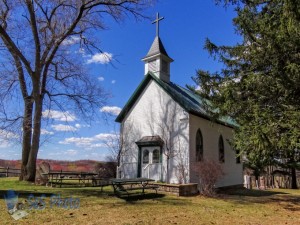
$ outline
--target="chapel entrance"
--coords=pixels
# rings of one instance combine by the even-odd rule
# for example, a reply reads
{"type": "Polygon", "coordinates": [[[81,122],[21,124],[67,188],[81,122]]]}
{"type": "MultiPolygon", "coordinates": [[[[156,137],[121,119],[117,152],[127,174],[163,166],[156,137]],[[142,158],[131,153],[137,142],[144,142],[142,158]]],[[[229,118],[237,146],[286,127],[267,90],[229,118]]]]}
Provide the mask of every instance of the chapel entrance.
{"type": "Polygon", "coordinates": [[[138,172],[137,176],[139,177],[143,177],[152,179],[157,181],[162,180],[162,149],[163,143],[162,139],[158,136],[145,136],[140,140],[136,143],[139,147],[138,168],[138,172]]]}
{"type": "Polygon", "coordinates": [[[162,169],[161,162],[161,158],[160,147],[158,146],[153,147],[148,146],[150,147],[142,147],[141,150],[141,177],[149,178],[152,179],[157,180],[155,181],[161,180],[161,173],[162,169]]]}

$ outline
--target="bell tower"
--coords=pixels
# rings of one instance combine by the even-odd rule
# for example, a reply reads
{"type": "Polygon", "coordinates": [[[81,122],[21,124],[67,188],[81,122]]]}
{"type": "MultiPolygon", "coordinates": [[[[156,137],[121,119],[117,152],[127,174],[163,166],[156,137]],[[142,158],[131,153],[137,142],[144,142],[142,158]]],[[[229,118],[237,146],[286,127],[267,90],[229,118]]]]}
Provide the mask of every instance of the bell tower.
{"type": "Polygon", "coordinates": [[[149,71],[155,74],[158,78],[166,82],[170,82],[170,63],[174,61],[173,59],[169,57],[165,49],[159,36],[159,23],[164,17],[159,18],[159,13],[157,13],[156,18],[151,24],[156,23],[156,36],[146,56],[141,60],[145,62],[145,73],[146,75],[149,71]]]}

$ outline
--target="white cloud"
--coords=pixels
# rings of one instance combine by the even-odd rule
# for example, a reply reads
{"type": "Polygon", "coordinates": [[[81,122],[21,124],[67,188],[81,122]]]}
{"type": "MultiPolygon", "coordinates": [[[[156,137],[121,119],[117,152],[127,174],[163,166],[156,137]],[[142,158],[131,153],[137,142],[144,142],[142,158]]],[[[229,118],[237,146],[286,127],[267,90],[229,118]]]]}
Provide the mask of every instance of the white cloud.
{"type": "MultiPolygon", "coordinates": [[[[59,156],[59,159],[63,159],[60,157],[64,156],[73,156],[78,154],[78,151],[73,149],[68,149],[70,150],[66,150],[57,152],[51,152],[47,154],[50,156],[59,156]]],[[[62,157],[64,158],[66,157],[62,157]]]]}
{"type": "Polygon", "coordinates": [[[42,112],[42,116],[45,118],[49,118],[53,119],[57,121],[61,121],[70,122],[75,121],[77,119],[75,115],[72,113],[68,111],[63,112],[63,111],[50,110],[46,110],[42,112]]]}
{"type": "Polygon", "coordinates": [[[100,143],[96,144],[92,144],[88,147],[91,148],[100,148],[107,147],[107,145],[103,143],[100,143]]]}
{"type": "Polygon", "coordinates": [[[77,123],[76,122],[75,127],[78,129],[86,127],[90,127],[90,125],[86,124],[81,124],[77,123]]]}
{"type": "Polygon", "coordinates": [[[60,152],[51,152],[47,154],[52,157],[53,156],[60,156],[63,154],[60,152]]]}
{"type": "Polygon", "coordinates": [[[65,140],[58,142],[61,144],[66,144],[64,145],[73,144],[78,147],[89,149],[105,147],[107,147],[106,141],[111,137],[111,138],[115,138],[116,136],[116,134],[108,133],[101,133],[91,137],[75,137],[65,138],[65,140]]]}
{"type": "Polygon", "coordinates": [[[112,80],[111,83],[114,84],[116,83],[116,80],[112,80]]]}
{"type": "Polygon", "coordinates": [[[99,77],[98,78],[99,81],[104,81],[104,77],[101,76],[99,77]]]}
{"type": "Polygon", "coordinates": [[[0,129],[0,148],[7,148],[11,146],[12,146],[13,139],[16,139],[20,136],[16,134],[15,133],[0,129]]]}
{"type": "Polygon", "coordinates": [[[102,64],[107,64],[112,61],[113,55],[110,53],[105,52],[101,53],[98,53],[94,54],[91,58],[87,60],[87,64],[95,63],[102,64]]]}
{"type": "Polygon", "coordinates": [[[6,140],[2,140],[0,137],[0,148],[7,148],[11,146],[12,144],[6,140]]]}
{"type": "Polygon", "coordinates": [[[75,155],[79,152],[76,150],[70,149],[66,151],[65,154],[70,155],[75,155]]]}
{"type": "Polygon", "coordinates": [[[15,139],[19,137],[20,136],[16,134],[12,132],[11,132],[1,129],[0,130],[0,139],[5,139],[9,140],[11,139],[15,139]]]}
{"type": "Polygon", "coordinates": [[[59,124],[55,125],[51,125],[52,128],[57,131],[76,131],[77,129],[78,128],[69,125],[59,124]]]}
{"type": "Polygon", "coordinates": [[[69,38],[64,40],[62,43],[62,45],[72,45],[80,42],[80,37],[73,36],[69,37],[69,38]]]}
{"type": "Polygon", "coordinates": [[[121,112],[121,108],[116,106],[105,106],[101,108],[100,111],[101,112],[105,112],[113,115],[117,115],[121,112]]]}
{"type": "Polygon", "coordinates": [[[96,141],[92,138],[85,137],[69,137],[71,138],[67,138],[63,141],[58,142],[61,144],[75,144],[77,146],[86,146],[90,145],[93,141],[96,141]]]}
{"type": "Polygon", "coordinates": [[[44,135],[48,135],[46,134],[51,135],[53,135],[55,133],[51,131],[47,131],[46,129],[41,129],[41,134],[44,135]]]}
{"type": "Polygon", "coordinates": [[[74,52],[77,54],[79,54],[84,58],[89,58],[93,57],[89,54],[86,54],[86,50],[83,48],[79,48],[79,50],[74,52]]]}
{"type": "Polygon", "coordinates": [[[94,139],[97,140],[107,140],[109,138],[113,138],[117,135],[110,133],[101,133],[99,134],[94,136],[94,139]]]}
{"type": "Polygon", "coordinates": [[[84,48],[79,48],[78,53],[79,53],[85,56],[86,54],[86,52],[84,48]]]}

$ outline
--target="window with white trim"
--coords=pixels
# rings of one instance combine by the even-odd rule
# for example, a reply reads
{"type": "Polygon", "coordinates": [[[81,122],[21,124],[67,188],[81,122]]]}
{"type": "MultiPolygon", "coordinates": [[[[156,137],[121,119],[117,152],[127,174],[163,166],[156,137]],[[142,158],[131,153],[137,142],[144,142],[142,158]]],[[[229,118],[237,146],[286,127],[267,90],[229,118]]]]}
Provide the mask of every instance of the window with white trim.
{"type": "Polygon", "coordinates": [[[218,146],[219,150],[219,161],[220,163],[224,163],[225,161],[225,156],[224,143],[222,135],[220,135],[219,140],[218,146]]]}
{"type": "Polygon", "coordinates": [[[196,135],[196,161],[202,161],[203,157],[203,139],[202,134],[200,130],[201,129],[198,129],[196,135]]]}

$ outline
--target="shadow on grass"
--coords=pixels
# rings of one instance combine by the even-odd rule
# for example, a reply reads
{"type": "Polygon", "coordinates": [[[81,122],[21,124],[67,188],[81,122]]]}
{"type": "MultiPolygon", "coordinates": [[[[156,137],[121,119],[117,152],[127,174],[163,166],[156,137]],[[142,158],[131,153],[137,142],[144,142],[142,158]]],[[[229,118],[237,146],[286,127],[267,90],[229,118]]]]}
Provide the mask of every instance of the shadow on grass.
{"type": "MultiPolygon", "coordinates": [[[[12,188],[9,190],[13,190],[17,194],[19,198],[27,198],[31,195],[36,196],[34,197],[39,197],[43,195],[46,197],[50,197],[53,195],[60,195],[63,197],[68,197],[72,196],[81,197],[104,197],[111,196],[113,195],[113,191],[108,187],[103,190],[102,192],[100,188],[53,188],[49,187],[49,189],[39,189],[38,187],[30,190],[20,190],[12,188]]],[[[7,191],[8,190],[0,190],[0,199],[4,199],[4,195],[6,195],[7,191]]]]}
{"type": "Polygon", "coordinates": [[[155,199],[159,199],[165,197],[165,195],[164,194],[154,193],[147,193],[143,194],[139,193],[132,193],[132,194],[120,196],[115,196],[117,197],[124,200],[129,203],[133,203],[137,201],[144,200],[155,199]]]}
{"type": "MultiPolygon", "coordinates": [[[[119,197],[113,192],[113,188],[110,186],[106,186],[101,192],[101,188],[91,188],[87,187],[75,188],[53,188],[49,187],[49,189],[40,189],[38,188],[30,190],[25,190],[11,189],[17,194],[19,198],[23,198],[25,199],[32,195],[35,197],[41,197],[42,195],[49,198],[53,195],[59,195],[63,198],[68,197],[73,197],[86,198],[90,197],[101,198],[105,199],[108,198],[117,198],[122,199],[129,203],[133,203],[138,201],[150,199],[161,199],[166,196],[164,194],[148,192],[144,194],[136,192],[132,193],[128,196],[129,195],[123,195],[119,197]]],[[[0,199],[4,199],[4,195],[7,195],[7,190],[0,190],[0,199]]]]}
{"type": "Polygon", "coordinates": [[[190,201],[184,198],[179,198],[175,196],[172,196],[166,195],[162,193],[151,193],[147,192],[146,194],[136,193],[134,193],[128,196],[126,195],[117,198],[124,200],[124,203],[133,205],[138,204],[138,205],[145,204],[150,204],[148,205],[154,204],[158,204],[168,206],[185,206],[190,204],[190,201]]]}
{"type": "Polygon", "coordinates": [[[294,211],[300,211],[300,196],[278,191],[259,190],[251,189],[253,190],[245,189],[231,189],[229,190],[219,191],[220,196],[223,200],[227,201],[231,201],[240,204],[244,204],[246,205],[256,203],[263,204],[274,203],[279,205],[287,210],[294,211]]]}
{"type": "Polygon", "coordinates": [[[281,194],[287,194],[287,193],[275,191],[260,190],[250,189],[229,189],[227,190],[222,190],[218,191],[219,194],[232,195],[241,196],[256,197],[260,197],[271,196],[281,194]]]}

